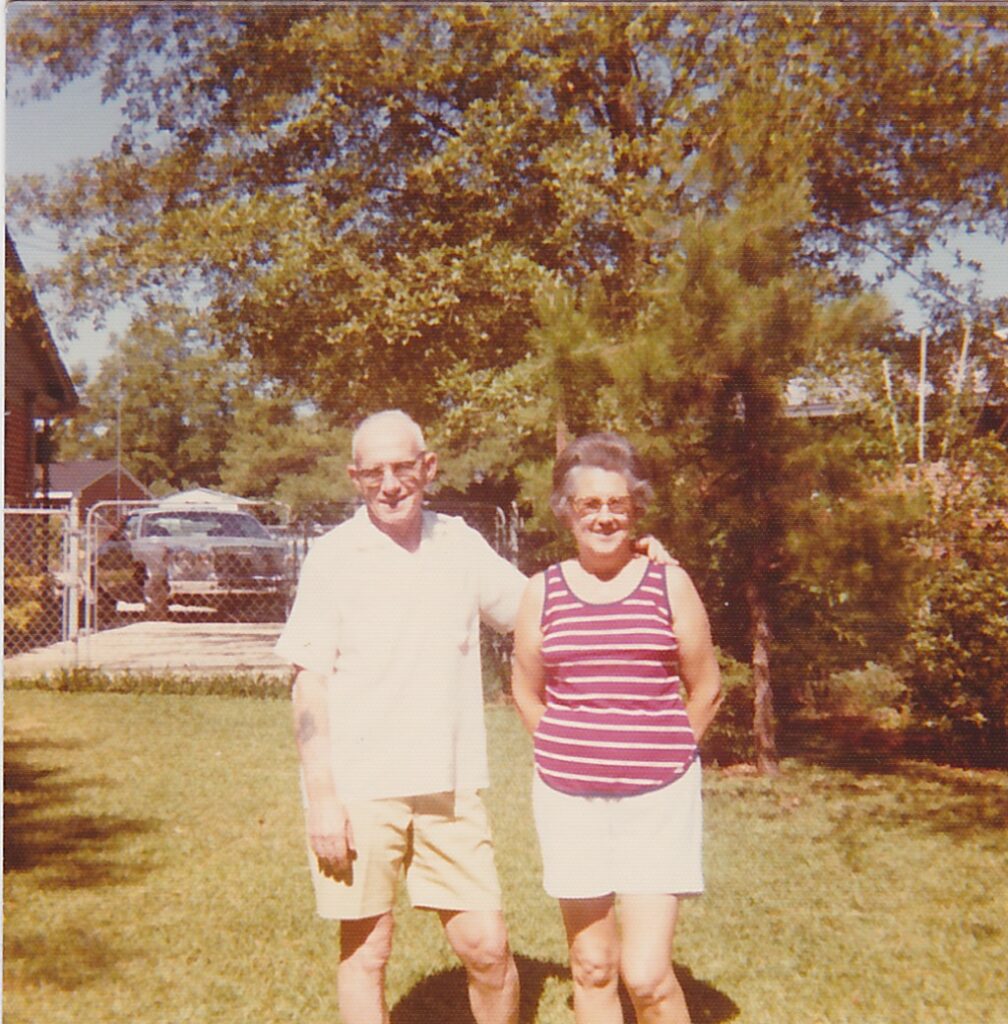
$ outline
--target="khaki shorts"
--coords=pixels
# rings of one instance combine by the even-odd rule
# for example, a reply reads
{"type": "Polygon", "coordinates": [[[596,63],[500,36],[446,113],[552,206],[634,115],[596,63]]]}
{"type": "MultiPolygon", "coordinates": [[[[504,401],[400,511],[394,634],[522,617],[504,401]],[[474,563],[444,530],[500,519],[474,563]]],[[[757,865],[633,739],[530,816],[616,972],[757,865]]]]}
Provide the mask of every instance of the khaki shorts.
{"type": "Polygon", "coordinates": [[[412,906],[448,910],[501,910],[501,898],[487,813],[479,793],[448,793],[409,797],[347,801],[357,855],[353,862],[351,882],[338,882],[322,875],[309,845],[308,859],[320,917],[345,920],[376,916],[393,909],[399,877],[404,873],[412,906]]]}

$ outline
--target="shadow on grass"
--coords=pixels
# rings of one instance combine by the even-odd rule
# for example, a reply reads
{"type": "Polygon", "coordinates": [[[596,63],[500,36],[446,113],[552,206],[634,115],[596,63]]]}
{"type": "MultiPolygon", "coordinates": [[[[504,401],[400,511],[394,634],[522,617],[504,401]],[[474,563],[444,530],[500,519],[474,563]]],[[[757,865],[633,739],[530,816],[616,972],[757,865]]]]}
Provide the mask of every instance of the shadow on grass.
{"type": "MultiPolygon", "coordinates": [[[[460,967],[427,977],[412,989],[391,1011],[391,1024],[429,1024],[433,1021],[472,1021],[468,1000],[465,971],[460,967]]],[[[739,1016],[739,1008],[730,998],[710,985],[695,978],[688,968],[676,964],[675,973],[685,993],[693,1024],[725,1024],[739,1016]]],[[[523,1024],[529,1024],[534,1020],[546,983],[552,979],[569,979],[569,967],[558,963],[516,956],[521,988],[519,1020],[523,1024]]],[[[634,1019],[632,1007],[621,986],[621,999],[624,1005],[624,1016],[629,1022],[634,1019]]]]}
{"type": "Polygon", "coordinates": [[[838,778],[836,790],[860,790],[857,781],[874,777],[892,781],[895,787],[902,780],[921,789],[916,797],[904,792],[897,802],[873,812],[878,823],[890,827],[903,828],[914,825],[962,840],[972,840],[1008,829],[1008,791],[1003,774],[993,769],[970,770],[949,766],[860,738],[861,742],[838,742],[825,731],[820,735],[805,734],[793,737],[790,751],[799,761],[846,773],[855,780],[845,783],[838,778]]]}
{"type": "Polygon", "coordinates": [[[67,744],[9,738],[4,743],[4,779],[3,866],[4,874],[42,870],[36,884],[41,888],[73,888],[115,885],[138,881],[149,870],[148,865],[116,857],[118,847],[131,837],[154,831],[160,826],[156,820],[119,817],[104,814],[93,816],[80,813],[83,792],[102,783],[73,776],[64,768],[39,766],[40,754],[69,748],[67,744]]]}
{"type": "Polygon", "coordinates": [[[988,834],[1002,835],[1008,827],[1008,787],[1004,783],[1004,778],[989,770],[982,773],[967,773],[927,762],[904,762],[886,767],[885,771],[914,783],[928,786],[928,799],[925,805],[903,807],[899,814],[893,813],[900,826],[923,820],[928,829],[948,835],[957,840],[973,842],[988,834]]]}
{"type": "Polygon", "coordinates": [[[68,926],[60,928],[20,932],[12,936],[9,925],[4,938],[5,988],[8,997],[18,993],[22,1006],[29,993],[41,985],[52,986],[64,992],[74,992],[88,985],[106,982],[117,973],[120,964],[141,954],[134,948],[128,948],[97,934],[93,928],[68,926]]]}

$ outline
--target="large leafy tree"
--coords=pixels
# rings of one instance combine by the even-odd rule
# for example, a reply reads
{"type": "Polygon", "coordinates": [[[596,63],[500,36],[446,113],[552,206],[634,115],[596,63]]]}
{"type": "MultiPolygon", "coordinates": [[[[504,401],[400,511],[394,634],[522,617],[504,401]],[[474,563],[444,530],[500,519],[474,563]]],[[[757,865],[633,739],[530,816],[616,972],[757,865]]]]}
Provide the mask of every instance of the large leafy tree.
{"type": "Polygon", "coordinates": [[[75,382],[84,400],[82,410],[54,428],[57,451],[61,459],[121,457],[123,465],[158,494],[192,486],[218,487],[247,497],[272,498],[289,506],[296,515],[352,498],[353,492],[345,472],[351,431],[331,424],[330,418],[296,399],[285,390],[252,374],[243,362],[230,359],[224,349],[209,346],[186,314],[177,312],[169,330],[150,323],[136,323],[126,335],[114,341],[112,354],[105,358],[91,381],[83,367],[75,371],[75,382]]]}
{"type": "Polygon", "coordinates": [[[1007,13],[1000,6],[820,5],[212,5],[196,7],[169,4],[27,8],[9,24],[9,60],[44,90],[96,69],[129,118],[106,156],[53,182],[15,182],[11,210],[59,224],[69,256],[52,278],[74,312],[120,298],[176,292],[201,305],[208,334],[344,423],[377,406],[400,404],[434,426],[470,473],[534,495],[542,488],[542,458],[563,432],[611,422],[646,440],[666,475],[686,473],[689,452],[707,451],[701,488],[688,493],[724,525],[706,541],[752,643],[759,674],[765,762],[773,763],[768,658],[773,617],[799,574],[788,528],[814,475],[831,468],[835,499],[819,520],[837,522],[844,485],[858,492],[857,474],[844,474],[784,416],[784,389],[791,376],[876,345],[909,364],[909,346],[878,328],[875,310],[858,302],[858,259],[881,251],[889,268],[909,265],[959,228],[1006,232],[1005,123],[1007,13]],[[551,295],[560,295],[577,316],[542,315],[551,295]],[[513,445],[493,440],[513,430],[513,445]]]}
{"type": "Polygon", "coordinates": [[[533,294],[545,280],[601,281],[616,320],[634,316],[640,288],[675,242],[682,217],[726,208],[786,145],[809,187],[809,216],[800,229],[805,256],[827,265],[878,247],[903,264],[963,224],[1005,230],[1004,105],[1008,68],[1003,41],[1008,15],[998,6],[881,6],[499,5],[167,5],[79,4],[70,9],[27,5],[9,19],[8,61],[32,74],[37,90],[57,88],[77,75],[100,70],[108,97],[122,103],[127,120],[106,157],[73,170],[59,183],[22,182],[12,190],[14,213],[47,217],[60,226],[70,253],[57,281],[80,308],[127,294],[186,288],[203,296],[215,334],[344,417],[393,401],[436,419],[462,360],[469,371],[510,366],[527,353],[533,294]]]}

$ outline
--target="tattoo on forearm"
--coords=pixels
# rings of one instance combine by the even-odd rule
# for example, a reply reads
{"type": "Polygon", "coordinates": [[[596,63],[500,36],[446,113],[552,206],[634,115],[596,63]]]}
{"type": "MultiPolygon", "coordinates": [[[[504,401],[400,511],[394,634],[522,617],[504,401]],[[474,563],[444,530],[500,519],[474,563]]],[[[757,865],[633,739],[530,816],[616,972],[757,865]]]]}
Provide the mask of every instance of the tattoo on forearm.
{"type": "Polygon", "coordinates": [[[307,711],[303,711],[299,717],[297,722],[296,737],[299,744],[305,744],[317,734],[317,728],[312,714],[307,711]]]}

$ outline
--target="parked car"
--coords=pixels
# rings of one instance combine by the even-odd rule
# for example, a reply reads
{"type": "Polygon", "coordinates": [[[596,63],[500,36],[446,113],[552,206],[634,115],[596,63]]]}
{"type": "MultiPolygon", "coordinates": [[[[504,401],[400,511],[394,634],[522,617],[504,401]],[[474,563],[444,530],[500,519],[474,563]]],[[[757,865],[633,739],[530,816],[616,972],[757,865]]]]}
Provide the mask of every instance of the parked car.
{"type": "Polygon", "coordinates": [[[100,602],[143,604],[149,618],[167,618],[171,606],[211,606],[230,618],[284,618],[293,589],[294,569],[286,541],[274,538],[262,523],[249,513],[214,508],[148,508],[131,515],[98,550],[96,583],[100,602]]]}

